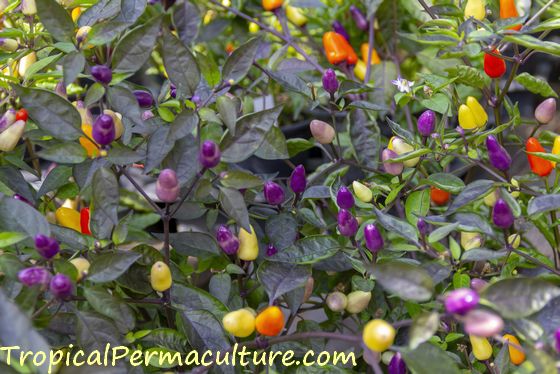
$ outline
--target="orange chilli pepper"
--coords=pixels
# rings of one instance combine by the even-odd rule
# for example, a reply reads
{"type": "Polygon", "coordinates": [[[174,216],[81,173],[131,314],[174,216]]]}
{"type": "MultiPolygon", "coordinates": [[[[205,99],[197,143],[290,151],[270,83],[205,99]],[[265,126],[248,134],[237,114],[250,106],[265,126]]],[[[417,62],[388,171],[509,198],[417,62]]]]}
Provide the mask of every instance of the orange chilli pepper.
{"type": "Polygon", "coordinates": [[[338,64],[346,61],[349,65],[354,65],[358,62],[358,57],[352,47],[348,42],[342,35],[332,31],[328,31],[323,36],[323,43],[325,51],[328,61],[332,64],[338,64]]]}
{"type": "MultiPolygon", "coordinates": [[[[494,79],[502,77],[506,71],[506,65],[505,61],[501,58],[489,53],[485,53],[484,58],[484,71],[489,77],[494,79]]],[[[501,55],[498,49],[494,49],[493,52],[494,54],[501,55]]]]}
{"type": "MultiPolygon", "coordinates": [[[[532,172],[542,177],[549,175],[553,169],[553,165],[550,161],[528,153],[527,155],[528,159],[532,172]]],[[[532,137],[527,140],[526,145],[526,152],[539,152],[543,153],[546,152],[545,150],[536,138],[532,137]]]]}
{"type": "MultiPolygon", "coordinates": [[[[508,344],[508,348],[510,359],[511,362],[515,365],[519,365],[525,361],[526,356],[524,352],[513,346],[508,344]]],[[[514,336],[509,334],[504,334],[503,339],[514,344],[520,347],[520,343],[518,339],[514,336]]]]}
{"type": "MultiPolygon", "coordinates": [[[[363,43],[360,48],[362,56],[362,60],[366,63],[367,63],[368,54],[369,50],[369,44],[367,43],[363,43]]],[[[379,64],[381,61],[375,49],[372,49],[371,54],[370,64],[379,64]]]]}
{"type": "Polygon", "coordinates": [[[83,234],[90,235],[92,234],[89,227],[90,219],[90,212],[89,208],[85,207],[87,208],[82,208],[80,211],[80,221],[81,231],[83,234]]]}
{"type": "Polygon", "coordinates": [[[262,5],[264,9],[268,11],[272,11],[282,6],[283,4],[283,0],[262,0],[262,5]]]}
{"type": "MultiPolygon", "coordinates": [[[[503,19],[511,18],[515,18],[519,17],[519,14],[515,5],[515,0],[500,0],[500,18],[503,19]]],[[[518,31],[521,29],[522,25],[520,24],[518,25],[514,25],[508,28],[514,30],[518,31]]]]}
{"type": "Polygon", "coordinates": [[[269,306],[258,314],[255,320],[256,329],[261,335],[270,336],[275,336],[279,334],[283,330],[284,326],[284,315],[281,309],[277,306],[269,306]]]}
{"type": "Polygon", "coordinates": [[[444,205],[448,202],[450,197],[450,193],[432,186],[431,188],[430,195],[431,199],[435,204],[440,206],[444,205]]]}

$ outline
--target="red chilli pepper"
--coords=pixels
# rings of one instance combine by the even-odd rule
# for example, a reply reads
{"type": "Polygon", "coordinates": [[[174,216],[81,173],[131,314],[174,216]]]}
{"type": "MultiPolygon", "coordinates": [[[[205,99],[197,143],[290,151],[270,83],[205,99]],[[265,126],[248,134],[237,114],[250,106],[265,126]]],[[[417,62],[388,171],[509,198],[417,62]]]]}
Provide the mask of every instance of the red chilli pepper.
{"type": "Polygon", "coordinates": [[[16,121],[19,120],[27,121],[28,117],[28,113],[25,108],[24,110],[23,108],[16,112],[16,121]]]}
{"type": "MultiPolygon", "coordinates": [[[[544,177],[549,175],[553,169],[552,163],[550,161],[528,153],[527,155],[531,170],[535,174],[544,177]]],[[[526,145],[526,152],[546,152],[545,150],[536,138],[532,137],[527,140],[526,145]]]]}
{"type": "MultiPolygon", "coordinates": [[[[487,75],[491,78],[496,79],[501,77],[505,74],[506,70],[506,65],[505,61],[501,58],[489,53],[485,53],[484,58],[484,70],[487,75]]],[[[500,51],[494,48],[493,53],[499,55],[500,55],[500,51]]]]}
{"type": "Polygon", "coordinates": [[[89,208],[82,208],[80,212],[80,221],[81,231],[83,234],[90,235],[92,234],[89,227],[90,219],[90,212],[89,208]]]}

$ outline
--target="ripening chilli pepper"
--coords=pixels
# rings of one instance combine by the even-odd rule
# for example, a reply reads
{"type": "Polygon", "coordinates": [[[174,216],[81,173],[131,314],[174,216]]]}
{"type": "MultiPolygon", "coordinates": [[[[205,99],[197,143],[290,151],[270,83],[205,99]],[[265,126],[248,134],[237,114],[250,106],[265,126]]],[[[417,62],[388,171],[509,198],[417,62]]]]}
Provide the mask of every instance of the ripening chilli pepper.
{"type": "Polygon", "coordinates": [[[465,7],[464,14],[465,19],[472,17],[480,21],[484,19],[486,15],[485,0],[468,0],[465,7]]]}
{"type": "Polygon", "coordinates": [[[163,292],[167,290],[171,287],[172,283],[172,277],[171,272],[169,266],[165,263],[161,261],[157,261],[152,265],[150,273],[150,281],[152,288],[156,291],[163,292]]]}
{"type": "Polygon", "coordinates": [[[89,228],[90,222],[90,209],[87,207],[85,207],[80,210],[80,220],[81,232],[86,235],[91,235],[90,226],[89,228]]]}
{"type": "Polygon", "coordinates": [[[255,325],[256,329],[261,335],[270,336],[275,336],[279,334],[283,330],[285,322],[283,313],[281,309],[277,306],[269,306],[262,311],[258,314],[255,320],[255,325]]]}
{"type": "Polygon", "coordinates": [[[539,104],[536,108],[534,114],[535,118],[539,123],[543,124],[547,124],[552,121],[555,115],[556,111],[556,107],[557,107],[555,98],[548,98],[539,104]]]}
{"type": "Polygon", "coordinates": [[[527,140],[526,145],[526,150],[529,163],[531,169],[533,173],[542,177],[548,176],[551,172],[553,170],[553,166],[551,162],[545,159],[539,157],[528,152],[537,152],[542,153],[546,152],[545,150],[536,138],[532,137],[527,140]]]}
{"type": "MultiPolygon", "coordinates": [[[[516,18],[520,16],[518,12],[515,4],[515,0],[500,0],[499,4],[500,6],[500,19],[516,18]]],[[[519,31],[523,25],[519,24],[518,25],[514,25],[508,28],[514,30],[519,31]]]]}
{"type": "Polygon", "coordinates": [[[77,210],[63,206],[59,208],[55,211],[55,215],[57,223],[62,226],[72,229],[78,232],[81,232],[81,218],[80,214],[77,210]]]}
{"type": "Polygon", "coordinates": [[[305,25],[306,24],[308,20],[307,18],[301,10],[302,9],[292,6],[288,5],[286,8],[286,15],[287,19],[297,26],[301,27],[305,25]]]}
{"type": "Polygon", "coordinates": [[[355,65],[353,71],[356,78],[361,81],[365,81],[366,76],[367,72],[367,67],[366,63],[361,60],[358,60],[355,65]]]}
{"type": "Polygon", "coordinates": [[[369,304],[371,300],[372,296],[371,292],[367,292],[358,290],[352,292],[347,295],[347,300],[346,311],[352,314],[356,314],[360,313],[366,309],[369,304]]]}
{"type": "MultiPolygon", "coordinates": [[[[524,362],[526,357],[524,352],[519,349],[518,348],[508,344],[508,348],[510,359],[511,362],[515,365],[519,365],[524,362]]],[[[511,342],[512,343],[520,347],[520,343],[518,339],[514,336],[510,334],[504,334],[503,339],[509,343],[511,342]]]]}
{"type": "Polygon", "coordinates": [[[484,58],[484,70],[487,75],[491,78],[496,79],[501,77],[505,74],[506,70],[506,65],[505,61],[501,58],[494,54],[501,55],[499,49],[495,49],[492,52],[495,54],[485,53],[484,58]]]}
{"type": "Polygon", "coordinates": [[[448,202],[450,197],[450,193],[447,191],[439,189],[433,186],[432,186],[430,190],[430,195],[431,199],[435,204],[440,206],[444,205],[448,202]]]}
{"type": "Polygon", "coordinates": [[[493,353],[492,347],[486,338],[470,335],[469,337],[472,348],[472,352],[475,358],[480,361],[485,361],[492,357],[492,351],[493,353]]]}
{"type": "Polygon", "coordinates": [[[279,8],[283,5],[283,0],[262,0],[262,5],[264,10],[265,9],[267,11],[272,11],[279,8]]]}
{"type": "Polygon", "coordinates": [[[375,352],[382,352],[388,349],[393,344],[396,334],[396,330],[392,325],[385,321],[380,319],[375,319],[368,322],[364,327],[362,335],[362,339],[365,345],[371,350],[375,352]]]}
{"type": "Polygon", "coordinates": [[[245,261],[251,261],[255,260],[258,256],[259,251],[258,240],[254,228],[250,225],[251,233],[247,232],[244,228],[240,228],[239,233],[239,249],[237,253],[239,259],[245,261]]]}
{"type": "Polygon", "coordinates": [[[225,330],[229,333],[237,337],[243,338],[249,336],[254,332],[255,328],[255,313],[249,308],[245,308],[237,310],[228,313],[223,317],[222,322],[225,330]]]}
{"type": "Polygon", "coordinates": [[[499,142],[493,135],[489,135],[486,139],[486,145],[488,152],[488,156],[491,164],[498,170],[505,171],[509,169],[511,164],[511,157],[507,151],[499,142]]]}
{"type": "Polygon", "coordinates": [[[219,245],[226,254],[231,255],[235,254],[238,250],[240,245],[240,241],[239,240],[226,225],[220,225],[216,233],[216,239],[219,245]]]}
{"type": "MultiPolygon", "coordinates": [[[[560,136],[556,136],[553,143],[553,147],[551,153],[555,155],[560,155],[560,136]]],[[[552,161],[551,162],[552,166],[555,167],[556,167],[556,162],[552,161]]]]}
{"type": "Polygon", "coordinates": [[[349,65],[353,65],[357,63],[358,58],[352,47],[346,39],[342,35],[332,31],[328,31],[323,36],[323,44],[328,61],[332,64],[338,64],[346,61],[349,65]]]}
{"type": "MultiPolygon", "coordinates": [[[[362,57],[362,61],[367,64],[368,59],[369,47],[369,43],[363,43],[360,48],[362,57]]],[[[372,65],[379,64],[381,61],[375,49],[372,49],[371,54],[370,64],[372,65]]]]}

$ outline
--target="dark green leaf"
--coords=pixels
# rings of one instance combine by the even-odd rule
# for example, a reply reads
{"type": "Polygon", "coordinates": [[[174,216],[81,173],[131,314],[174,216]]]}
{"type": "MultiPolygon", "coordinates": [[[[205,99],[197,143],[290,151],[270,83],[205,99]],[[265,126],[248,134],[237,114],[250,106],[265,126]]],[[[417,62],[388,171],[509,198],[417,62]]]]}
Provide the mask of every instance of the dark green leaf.
{"type": "Polygon", "coordinates": [[[113,252],[106,252],[94,258],[89,271],[88,280],[98,283],[104,283],[112,281],[116,279],[125,272],[127,271],[130,266],[143,256],[142,254],[131,251],[115,251],[113,252]]]}
{"type": "Polygon", "coordinates": [[[222,120],[232,135],[235,135],[237,115],[239,110],[240,104],[239,99],[235,98],[231,98],[225,95],[217,98],[216,102],[218,111],[222,120]]]}
{"type": "Polygon", "coordinates": [[[0,194],[0,232],[3,231],[20,232],[25,233],[31,237],[34,237],[38,234],[50,235],[50,229],[45,217],[32,207],[26,203],[0,194]]]}
{"type": "Polygon", "coordinates": [[[147,0],[120,0],[120,11],[114,19],[115,21],[119,22],[123,22],[128,24],[132,24],[143,14],[147,4],[147,0]]]}
{"type": "Polygon", "coordinates": [[[42,24],[53,37],[56,40],[67,42],[72,42],[75,31],[75,25],[67,10],[54,0],[36,0],[37,12],[42,24]]]}
{"type": "Polygon", "coordinates": [[[107,160],[113,164],[118,165],[123,165],[130,164],[141,161],[145,157],[137,151],[122,145],[116,142],[114,142],[108,152],[107,160]]]}
{"type": "Polygon", "coordinates": [[[257,276],[259,280],[264,287],[271,301],[277,300],[281,296],[303,285],[307,280],[311,274],[310,268],[305,266],[295,266],[291,264],[286,264],[282,263],[265,261],[259,267],[257,271],[257,276]]]}
{"type": "Polygon", "coordinates": [[[233,170],[225,173],[225,175],[220,179],[220,183],[224,186],[236,189],[245,189],[259,187],[263,185],[262,179],[248,172],[243,171],[239,170],[233,170]]]}
{"type": "Polygon", "coordinates": [[[54,144],[48,148],[45,148],[37,152],[37,154],[40,158],[54,162],[64,164],[75,164],[82,163],[87,158],[87,154],[84,148],[79,144],[72,142],[60,143],[62,142],[54,142],[54,144]]]}
{"type": "Polygon", "coordinates": [[[72,175],[72,171],[71,167],[60,165],[49,172],[49,173],[41,185],[40,189],[37,193],[37,197],[40,197],[49,192],[55,190],[64,185],[68,183],[69,179],[72,175]]]}
{"type": "Polygon", "coordinates": [[[142,112],[135,97],[131,91],[123,87],[117,86],[112,86],[107,89],[107,98],[113,110],[119,113],[123,116],[123,123],[125,126],[125,134],[123,138],[128,138],[130,130],[127,125],[127,121],[135,125],[135,132],[141,133],[145,125],[142,119],[142,112]]]}
{"type": "Polygon", "coordinates": [[[348,122],[350,137],[356,156],[360,163],[370,168],[377,169],[379,151],[380,137],[380,132],[376,122],[370,120],[363,110],[355,110],[350,113],[349,122],[348,122]]]}
{"type": "Polygon", "coordinates": [[[187,311],[205,310],[211,313],[216,317],[221,319],[227,312],[225,305],[212,295],[198,288],[191,286],[187,286],[179,284],[175,284],[172,289],[171,295],[173,304],[180,310],[187,311]]]}
{"type": "Polygon", "coordinates": [[[427,341],[434,335],[437,330],[439,326],[439,314],[435,312],[427,312],[420,315],[415,318],[409,332],[409,348],[413,350],[417,348],[421,344],[427,341]]]}
{"type": "Polygon", "coordinates": [[[544,97],[554,97],[558,98],[558,94],[554,91],[547,81],[537,77],[533,77],[530,73],[524,72],[515,77],[515,80],[526,88],[531,92],[535,94],[538,94],[544,97]]]}
{"type": "Polygon", "coordinates": [[[133,30],[125,35],[116,46],[112,58],[112,66],[114,71],[134,72],[140,69],[150,56],[160,30],[161,18],[157,17],[144,25],[133,30]]]}
{"type": "Polygon", "coordinates": [[[273,126],[270,130],[266,135],[264,140],[257,151],[255,152],[255,156],[260,157],[258,158],[269,160],[288,159],[289,157],[287,145],[285,136],[281,130],[278,126],[273,126]]]}
{"type": "Polygon", "coordinates": [[[533,49],[537,51],[547,53],[553,55],[560,56],[560,44],[549,41],[544,41],[530,35],[517,33],[513,34],[508,33],[503,39],[505,42],[509,42],[517,44],[524,47],[533,49]]]}
{"type": "Polygon", "coordinates": [[[21,195],[30,201],[34,201],[35,198],[29,185],[22,175],[21,171],[13,167],[9,166],[0,166],[0,181],[12,190],[12,192],[17,193],[21,195]]]}
{"type": "Polygon", "coordinates": [[[560,209],[560,194],[553,194],[547,195],[538,196],[531,200],[529,202],[527,209],[527,214],[530,218],[537,214],[550,211],[552,210],[556,210],[560,209]]]}
{"type": "Polygon", "coordinates": [[[271,243],[280,251],[282,251],[294,243],[298,236],[298,228],[297,221],[292,214],[286,213],[282,213],[271,217],[266,221],[265,230],[267,236],[271,243]]]}
{"type": "Polygon", "coordinates": [[[209,235],[208,233],[192,231],[184,231],[170,234],[170,243],[175,250],[185,256],[192,256],[204,259],[210,257],[221,256],[221,250],[213,236],[209,235]]]}
{"type": "Polygon", "coordinates": [[[291,138],[286,141],[287,145],[288,153],[290,157],[293,157],[314,147],[314,143],[310,141],[305,139],[297,138],[291,138]]]}
{"type": "Polygon", "coordinates": [[[430,206],[430,193],[428,189],[413,192],[407,197],[405,205],[405,211],[407,220],[410,224],[415,225],[417,221],[418,217],[423,217],[428,213],[430,206]]]}
{"type": "Polygon", "coordinates": [[[465,251],[461,257],[461,261],[466,262],[487,261],[502,258],[507,255],[507,251],[499,251],[491,250],[483,248],[475,248],[465,251]]]}
{"type": "Polygon", "coordinates": [[[447,173],[436,173],[430,175],[427,180],[427,183],[440,189],[450,192],[454,194],[460,193],[465,187],[465,185],[463,181],[455,175],[447,173]]]}
{"type": "Polygon", "coordinates": [[[97,82],[96,82],[88,89],[84,102],[85,107],[89,107],[98,102],[105,94],[105,87],[101,84],[97,82]]]}
{"type": "Polygon", "coordinates": [[[430,343],[423,343],[415,349],[402,351],[402,355],[408,368],[415,374],[432,374],[436,373],[441,374],[460,374],[461,372],[456,363],[447,353],[437,346],[430,343]]]}
{"type": "Polygon", "coordinates": [[[400,137],[407,141],[407,143],[411,144],[415,144],[414,136],[407,130],[397,123],[391,120],[390,118],[386,117],[386,120],[390,127],[392,131],[395,135],[400,137]]]}
{"type": "Polygon", "coordinates": [[[490,189],[494,187],[494,182],[489,180],[476,180],[465,187],[461,193],[456,197],[450,205],[446,213],[446,214],[450,214],[454,212],[458,209],[479,198],[486,195],[490,189]]]}
{"type": "Polygon", "coordinates": [[[221,324],[216,318],[216,317],[206,310],[195,310],[191,311],[181,311],[180,315],[185,335],[186,335],[191,346],[196,347],[199,349],[215,351],[225,351],[229,349],[230,345],[221,324]]]}
{"type": "Polygon", "coordinates": [[[198,33],[198,29],[201,20],[198,8],[189,1],[185,1],[177,4],[173,10],[173,22],[180,38],[185,45],[189,45],[196,37],[198,33]]]}
{"type": "Polygon", "coordinates": [[[62,61],[63,69],[64,84],[67,86],[73,82],[83,70],[85,66],[85,59],[82,53],[78,51],[76,51],[66,55],[62,61]]]}
{"type": "Polygon", "coordinates": [[[101,168],[94,173],[92,184],[92,211],[90,223],[91,229],[95,236],[102,239],[109,238],[113,228],[118,222],[117,210],[119,202],[119,187],[116,177],[112,171],[106,168],[101,168]]]}
{"type": "Polygon", "coordinates": [[[235,189],[224,187],[220,187],[220,202],[222,207],[228,216],[232,218],[243,228],[248,232],[252,231],[250,227],[249,218],[247,209],[243,195],[237,190],[235,189]]]}
{"type": "Polygon", "coordinates": [[[483,74],[481,70],[470,66],[464,65],[457,65],[452,68],[448,69],[449,77],[453,78],[457,78],[455,82],[467,85],[474,87],[481,88],[488,86],[490,83],[490,79],[487,75],[483,74]]]}
{"type": "Polygon", "coordinates": [[[294,264],[299,264],[303,265],[308,264],[313,264],[321,260],[331,257],[337,253],[341,248],[340,244],[330,236],[316,235],[314,236],[308,236],[298,241],[297,242],[274,255],[267,258],[269,261],[282,262],[294,264]]]}
{"type": "Polygon", "coordinates": [[[257,37],[258,38],[253,38],[237,48],[227,59],[223,67],[222,72],[223,81],[231,83],[232,86],[242,80],[248,73],[255,59],[261,39],[257,37]]]}
{"type": "Polygon", "coordinates": [[[134,328],[135,322],[133,311],[123,300],[116,296],[110,294],[102,288],[98,287],[89,287],[84,289],[84,295],[89,304],[99,313],[110,318],[123,328],[120,331],[127,332],[134,328]]]}
{"type": "Polygon", "coordinates": [[[371,272],[375,277],[378,283],[389,293],[394,294],[405,300],[409,300],[421,302],[427,301],[431,298],[434,291],[434,282],[428,273],[422,268],[412,264],[400,261],[391,261],[372,266],[371,272]]]}
{"type": "Polygon", "coordinates": [[[398,219],[377,209],[375,209],[378,221],[386,230],[397,234],[413,242],[417,242],[417,230],[413,226],[406,222],[398,219]]]}
{"type": "Polygon", "coordinates": [[[178,97],[191,97],[197,88],[201,78],[200,70],[192,53],[183,43],[170,33],[165,30],[163,38],[163,58],[165,67],[170,80],[177,88],[177,93],[178,97]]]}
{"type": "Polygon", "coordinates": [[[304,80],[297,75],[289,72],[278,71],[276,72],[269,72],[269,76],[286,90],[295,92],[303,95],[310,98],[311,96],[311,91],[309,87],[304,80]]]}
{"type": "Polygon", "coordinates": [[[109,19],[113,17],[119,13],[121,9],[121,0],[101,0],[95,3],[82,14],[80,16],[78,20],[78,26],[92,26],[100,20],[109,19]]]}

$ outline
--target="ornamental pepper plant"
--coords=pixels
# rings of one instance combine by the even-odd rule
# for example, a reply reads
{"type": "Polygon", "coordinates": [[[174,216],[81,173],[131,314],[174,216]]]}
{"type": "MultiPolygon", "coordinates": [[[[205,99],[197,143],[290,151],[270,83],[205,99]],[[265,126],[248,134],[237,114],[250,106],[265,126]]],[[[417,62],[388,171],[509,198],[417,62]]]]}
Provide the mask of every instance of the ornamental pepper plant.
{"type": "Polygon", "coordinates": [[[560,169],[560,123],[557,114],[558,68],[560,4],[553,0],[348,0],[90,0],[0,0],[0,365],[2,373],[107,372],[113,373],[202,372],[307,373],[556,373],[560,365],[560,169]],[[116,363],[108,368],[95,354],[108,345],[122,347],[108,355],[116,363]],[[251,358],[291,350],[293,360],[251,358]],[[223,361],[243,349],[252,352],[247,361],[223,361]],[[56,360],[38,355],[24,352],[57,352],[56,360]],[[350,356],[348,360],[334,360],[333,350],[350,356]],[[78,367],[81,349],[90,368],[78,367]]]}

